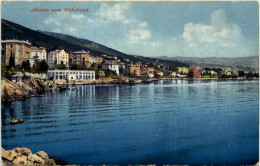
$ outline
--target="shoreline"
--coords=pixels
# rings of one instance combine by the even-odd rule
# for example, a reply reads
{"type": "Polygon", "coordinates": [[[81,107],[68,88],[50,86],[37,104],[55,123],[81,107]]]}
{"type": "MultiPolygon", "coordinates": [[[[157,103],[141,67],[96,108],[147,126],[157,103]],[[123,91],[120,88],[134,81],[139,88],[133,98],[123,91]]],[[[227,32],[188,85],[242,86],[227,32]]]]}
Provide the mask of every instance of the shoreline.
{"type": "Polygon", "coordinates": [[[67,85],[57,84],[55,82],[48,80],[35,79],[31,78],[24,79],[19,83],[13,82],[5,78],[2,78],[1,81],[1,100],[2,102],[6,102],[16,100],[23,100],[26,98],[38,96],[41,96],[42,93],[46,91],[55,90],[64,90],[68,89],[67,85]]]}
{"type": "Polygon", "coordinates": [[[1,78],[1,101],[3,102],[7,102],[19,100],[23,100],[30,97],[41,97],[43,92],[47,91],[56,90],[68,90],[70,85],[105,85],[109,84],[120,85],[129,85],[144,84],[148,84],[159,81],[164,80],[189,80],[187,81],[196,80],[243,80],[241,81],[250,80],[258,80],[259,82],[259,78],[246,79],[246,78],[240,79],[242,78],[154,78],[142,79],[134,78],[129,81],[117,79],[108,78],[104,78],[96,80],[71,81],[69,82],[65,80],[57,81],[37,79],[38,78],[28,78],[21,81],[21,83],[16,83],[9,80],[5,78],[1,78]]]}
{"type": "Polygon", "coordinates": [[[23,165],[54,165],[52,166],[61,165],[67,165],[69,164],[65,161],[61,159],[56,156],[49,156],[46,152],[42,151],[36,152],[38,153],[33,154],[31,150],[27,148],[23,147],[22,148],[18,147],[11,150],[6,150],[2,148],[1,155],[2,153],[2,162],[1,162],[3,166],[12,165],[16,166],[23,165]]]}
{"type": "Polygon", "coordinates": [[[122,85],[122,84],[126,85],[141,84],[147,84],[152,83],[157,81],[166,80],[189,80],[187,81],[196,80],[259,80],[259,78],[242,78],[244,79],[238,78],[150,78],[148,79],[134,79],[134,81],[126,81],[118,79],[103,80],[97,79],[99,80],[85,80],[71,81],[61,80],[57,80],[53,81],[57,84],[64,85],[90,85],[115,84],[122,85]]]}

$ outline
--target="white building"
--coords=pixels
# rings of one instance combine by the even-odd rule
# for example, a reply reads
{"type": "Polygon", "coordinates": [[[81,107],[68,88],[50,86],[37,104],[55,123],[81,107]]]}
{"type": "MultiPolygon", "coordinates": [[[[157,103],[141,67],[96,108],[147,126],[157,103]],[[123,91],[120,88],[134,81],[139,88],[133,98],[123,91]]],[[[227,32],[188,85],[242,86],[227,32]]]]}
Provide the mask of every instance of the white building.
{"type": "Polygon", "coordinates": [[[39,47],[39,48],[34,46],[32,47],[31,48],[31,58],[42,60],[46,60],[47,58],[47,53],[45,48],[43,47],[39,47]]]}
{"type": "Polygon", "coordinates": [[[185,75],[177,74],[177,77],[182,78],[184,78],[188,76],[186,75],[185,75]]]}
{"type": "Polygon", "coordinates": [[[53,78],[53,80],[84,80],[95,80],[95,71],[85,70],[48,70],[47,74],[48,78],[53,78]]]}
{"type": "Polygon", "coordinates": [[[150,78],[154,78],[154,73],[150,72],[149,71],[148,75],[150,78]]]}
{"type": "Polygon", "coordinates": [[[216,75],[218,73],[213,70],[210,70],[208,71],[210,75],[216,75]]]}
{"type": "Polygon", "coordinates": [[[172,77],[176,77],[177,75],[177,73],[175,72],[173,72],[170,74],[172,77]]]}
{"type": "Polygon", "coordinates": [[[108,70],[108,69],[112,71],[115,71],[118,76],[119,74],[119,64],[117,63],[107,63],[109,62],[102,64],[102,69],[104,70],[108,70]]]}
{"type": "Polygon", "coordinates": [[[29,60],[31,67],[32,67],[35,62],[35,60],[41,60],[39,61],[43,60],[46,60],[47,62],[47,53],[45,48],[43,47],[39,47],[39,48],[34,46],[32,47],[31,48],[31,58],[29,60]]]}

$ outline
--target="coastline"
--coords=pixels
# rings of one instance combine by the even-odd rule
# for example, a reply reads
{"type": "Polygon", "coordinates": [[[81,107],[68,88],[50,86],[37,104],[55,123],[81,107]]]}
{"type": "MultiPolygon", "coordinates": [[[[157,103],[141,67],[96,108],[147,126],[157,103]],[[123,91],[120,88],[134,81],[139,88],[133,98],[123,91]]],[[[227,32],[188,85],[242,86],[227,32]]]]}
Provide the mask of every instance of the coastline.
{"type": "Polygon", "coordinates": [[[34,154],[31,153],[33,152],[29,149],[24,147],[22,148],[18,147],[11,150],[6,150],[2,148],[1,155],[2,153],[2,162],[1,162],[3,166],[8,165],[12,165],[16,166],[23,165],[61,165],[66,165],[69,164],[65,161],[55,156],[49,156],[46,152],[42,151],[40,151],[34,154]]]}
{"type": "Polygon", "coordinates": [[[8,101],[18,100],[22,100],[26,98],[36,96],[40,96],[41,93],[45,91],[52,90],[63,90],[68,89],[67,85],[57,84],[54,82],[49,80],[45,80],[30,78],[23,79],[20,83],[16,83],[9,80],[5,78],[2,78],[1,81],[1,101],[5,102],[8,101]]]}
{"type": "Polygon", "coordinates": [[[1,101],[4,102],[12,101],[17,100],[22,100],[26,99],[24,98],[41,96],[41,95],[44,91],[55,90],[65,90],[69,89],[68,85],[96,85],[101,84],[99,85],[109,84],[126,85],[145,84],[149,84],[157,81],[164,80],[259,80],[259,78],[252,78],[248,79],[242,78],[244,79],[238,78],[154,78],[142,79],[134,78],[128,81],[124,80],[109,78],[104,78],[95,80],[73,81],[68,82],[70,81],[63,80],[59,81],[55,80],[55,81],[43,79],[35,78],[29,78],[23,79],[20,83],[16,83],[9,80],[5,78],[1,78],[1,101]]]}
{"type": "Polygon", "coordinates": [[[104,84],[141,84],[145,84],[154,82],[162,80],[259,80],[259,78],[158,78],[140,79],[136,78],[131,81],[122,80],[118,79],[111,79],[113,78],[107,79],[107,78],[105,79],[92,80],[88,80],[82,81],[83,80],[77,81],[68,81],[70,82],[63,80],[55,80],[54,83],[62,85],[62,84],[69,85],[87,85],[104,84]]]}

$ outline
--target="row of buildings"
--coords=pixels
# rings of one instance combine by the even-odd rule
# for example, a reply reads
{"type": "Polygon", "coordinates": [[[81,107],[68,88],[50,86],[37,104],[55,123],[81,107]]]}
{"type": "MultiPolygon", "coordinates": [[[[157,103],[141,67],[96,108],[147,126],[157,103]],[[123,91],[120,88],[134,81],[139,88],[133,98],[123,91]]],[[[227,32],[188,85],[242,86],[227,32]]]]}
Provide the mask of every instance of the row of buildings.
{"type": "Polygon", "coordinates": [[[47,49],[43,47],[39,47],[33,46],[28,41],[14,40],[2,40],[1,45],[2,43],[1,55],[2,53],[2,62],[4,62],[4,64],[9,65],[10,61],[14,59],[14,64],[17,65],[21,65],[25,61],[29,61],[31,66],[32,67],[36,60],[46,60],[46,61],[50,66],[54,64],[57,65],[63,64],[68,67],[74,64],[81,65],[85,65],[88,69],[93,63],[100,64],[103,62],[103,58],[97,57],[92,57],[90,56],[90,52],[84,51],[85,50],[75,52],[69,51],[71,52],[67,52],[64,50],[55,50],[47,52],[47,49]]]}
{"type": "MultiPolygon", "coordinates": [[[[154,66],[156,65],[142,64],[141,62],[137,62],[133,63],[130,59],[121,59],[115,56],[102,55],[101,57],[97,57],[92,55],[89,51],[82,50],[74,52],[73,51],[57,50],[47,51],[47,49],[43,47],[32,46],[32,44],[27,41],[15,40],[2,40],[2,62],[7,65],[9,65],[11,60],[13,60],[15,65],[21,65],[25,61],[29,61],[31,66],[32,67],[36,60],[44,60],[48,63],[49,67],[55,66],[53,69],[58,65],[64,65],[68,68],[74,65],[82,66],[86,68],[90,68],[94,63],[100,66],[99,70],[103,70],[104,71],[108,70],[112,71],[117,75],[125,75],[142,76],[140,75],[151,77],[149,78],[156,77],[168,76],[175,77],[185,77],[200,78],[204,75],[215,76],[213,75],[220,74],[213,70],[198,69],[196,66],[184,67],[178,67],[175,69],[169,69],[169,66],[160,65],[154,66]]],[[[49,70],[48,76],[58,80],[63,79],[71,80],[84,79],[95,79],[95,71],[85,70],[70,71],[70,70],[49,70]]],[[[225,75],[231,75],[231,72],[226,72],[225,75]]]]}
{"type": "MultiPolygon", "coordinates": [[[[117,75],[121,74],[119,72],[120,60],[117,60],[118,57],[112,57],[105,55],[103,55],[104,58],[99,57],[95,57],[91,56],[89,51],[85,51],[83,50],[74,52],[70,51],[66,52],[65,50],[55,50],[47,52],[47,48],[41,47],[32,46],[32,44],[27,41],[15,40],[2,40],[2,51],[1,49],[2,57],[2,62],[7,65],[10,65],[10,60],[14,60],[14,65],[21,65],[25,61],[29,61],[31,66],[32,67],[36,60],[46,60],[49,66],[58,65],[63,64],[69,68],[70,66],[75,65],[83,66],[89,69],[93,63],[100,65],[102,64],[102,70],[109,70],[114,71],[117,75]],[[110,61],[104,61],[105,58],[110,58],[118,62],[110,61]]],[[[127,72],[137,75],[135,76],[140,76],[141,72],[140,68],[141,64],[139,63],[135,64],[131,63],[131,64],[125,66],[123,63],[123,67],[127,72]]]]}

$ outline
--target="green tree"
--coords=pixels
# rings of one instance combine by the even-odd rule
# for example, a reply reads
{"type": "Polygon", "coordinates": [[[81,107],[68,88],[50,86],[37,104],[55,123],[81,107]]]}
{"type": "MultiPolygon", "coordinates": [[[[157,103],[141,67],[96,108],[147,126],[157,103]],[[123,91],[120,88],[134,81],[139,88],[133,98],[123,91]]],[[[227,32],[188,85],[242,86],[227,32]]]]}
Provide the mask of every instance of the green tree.
{"type": "Polygon", "coordinates": [[[13,51],[11,49],[10,53],[9,62],[9,67],[14,67],[15,65],[15,56],[13,51]]]}
{"type": "Polygon", "coordinates": [[[68,69],[66,65],[62,64],[61,64],[57,66],[57,69],[60,70],[67,70],[68,69]]]}
{"type": "Polygon", "coordinates": [[[31,72],[31,66],[29,60],[25,61],[23,61],[22,66],[22,68],[25,70],[23,71],[30,72],[31,72]]]}
{"type": "Polygon", "coordinates": [[[254,73],[254,77],[259,78],[259,73],[254,73]]]}
{"type": "Polygon", "coordinates": [[[73,64],[70,68],[70,70],[80,70],[81,69],[79,65],[75,64],[73,64]]]}
{"type": "Polygon", "coordinates": [[[97,79],[103,77],[105,77],[105,72],[101,70],[98,70],[94,73],[96,73],[96,77],[97,79]]]}
{"type": "Polygon", "coordinates": [[[45,61],[47,60],[41,60],[40,63],[40,71],[44,72],[48,72],[47,71],[49,67],[47,62],[45,61]]]}
{"type": "Polygon", "coordinates": [[[2,77],[6,77],[7,72],[7,68],[5,64],[4,64],[2,60],[1,65],[1,75],[2,77]]]}
{"type": "Polygon", "coordinates": [[[10,74],[12,75],[16,73],[16,68],[15,67],[11,67],[9,70],[10,74]]]}
{"type": "Polygon", "coordinates": [[[251,78],[254,77],[254,76],[253,72],[249,71],[249,72],[246,76],[247,78],[251,78]]]}
{"type": "Polygon", "coordinates": [[[98,65],[95,63],[94,62],[91,66],[91,69],[96,70],[98,69],[98,65]]]}
{"type": "Polygon", "coordinates": [[[108,68],[105,72],[105,76],[108,77],[112,75],[112,73],[108,68]]]}
{"type": "Polygon", "coordinates": [[[238,77],[244,77],[245,74],[244,71],[240,70],[238,72],[238,77]]]}
{"type": "Polygon", "coordinates": [[[33,72],[47,72],[47,71],[49,67],[46,61],[45,60],[41,60],[41,61],[36,60],[32,68],[33,72]]]}

